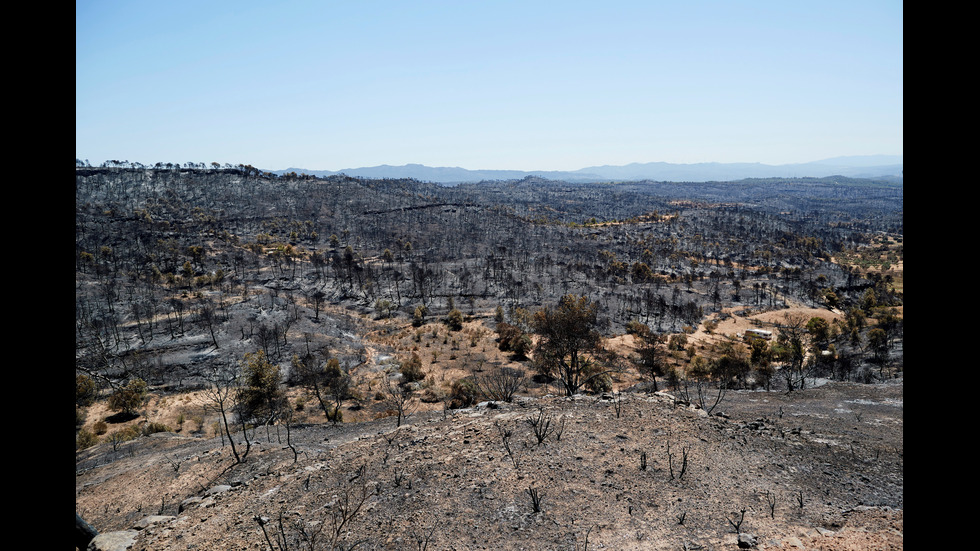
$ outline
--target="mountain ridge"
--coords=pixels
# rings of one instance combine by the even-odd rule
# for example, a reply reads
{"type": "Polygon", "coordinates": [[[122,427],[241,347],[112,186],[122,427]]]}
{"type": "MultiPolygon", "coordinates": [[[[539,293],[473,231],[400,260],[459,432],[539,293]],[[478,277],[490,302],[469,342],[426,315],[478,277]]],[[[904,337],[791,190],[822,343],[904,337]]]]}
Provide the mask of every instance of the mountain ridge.
{"type": "Polygon", "coordinates": [[[490,169],[468,169],[460,167],[434,167],[413,163],[397,166],[385,164],[369,167],[348,168],[335,171],[292,168],[271,171],[280,174],[294,172],[310,174],[322,177],[341,174],[369,178],[408,178],[441,183],[454,183],[519,179],[529,176],[537,176],[555,180],[579,182],[654,180],[659,181],[689,181],[694,182],[739,180],[748,178],[841,176],[859,178],[876,178],[901,179],[903,174],[903,155],[869,155],[861,156],[835,157],[806,163],[771,165],[760,163],[720,163],[714,162],[683,164],[658,161],[654,162],[591,166],[569,171],[490,169]]]}

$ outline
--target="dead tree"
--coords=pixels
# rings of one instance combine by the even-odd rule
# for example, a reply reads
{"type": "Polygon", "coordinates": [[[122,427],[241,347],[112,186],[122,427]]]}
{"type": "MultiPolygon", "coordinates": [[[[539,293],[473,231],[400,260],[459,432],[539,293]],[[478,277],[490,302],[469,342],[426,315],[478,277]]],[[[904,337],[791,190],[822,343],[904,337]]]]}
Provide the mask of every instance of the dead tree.
{"type": "Polygon", "coordinates": [[[75,545],[76,549],[87,549],[89,544],[98,534],[98,532],[82,519],[76,511],[76,522],[75,545]]]}

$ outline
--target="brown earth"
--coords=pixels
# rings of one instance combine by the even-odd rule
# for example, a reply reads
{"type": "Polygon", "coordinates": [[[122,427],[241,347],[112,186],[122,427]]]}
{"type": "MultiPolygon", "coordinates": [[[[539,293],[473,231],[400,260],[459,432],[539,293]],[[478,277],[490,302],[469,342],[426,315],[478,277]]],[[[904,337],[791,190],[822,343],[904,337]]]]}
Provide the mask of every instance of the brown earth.
{"type": "MultiPolygon", "coordinates": [[[[297,412],[301,426],[260,428],[252,435],[253,445],[244,463],[236,464],[229,445],[214,433],[214,416],[199,393],[164,396],[151,393],[143,418],[108,427],[110,432],[147,419],[179,430],[112,444],[108,441],[76,454],[76,511],[99,531],[127,530],[151,515],[165,516],[140,532],[133,550],[314,548],[418,549],[736,549],[736,526],[755,537],[757,549],[869,550],[903,549],[903,380],[874,385],[832,383],[791,393],[752,391],[730,392],[713,416],[675,400],[684,393],[611,393],[604,396],[554,397],[550,385],[532,385],[513,403],[446,413],[441,402],[421,403],[400,428],[369,395],[360,408],[345,409],[345,423],[330,426],[312,406],[297,412]],[[364,490],[364,507],[332,539],[327,536],[344,495],[364,490]],[[529,419],[550,418],[552,433],[538,443],[529,419]],[[532,492],[540,496],[540,512],[533,511],[532,492]],[[209,496],[209,491],[224,484],[230,490],[209,496]],[[310,542],[317,528],[323,528],[315,545],[310,542]],[[182,507],[189,497],[203,500],[182,507]]],[[[492,334],[477,319],[453,335],[437,323],[418,329],[386,319],[368,339],[369,366],[382,356],[420,353],[433,390],[444,393],[450,382],[471,372],[473,364],[521,367],[495,347],[492,334]]],[[[698,347],[778,322],[789,310],[742,316],[733,311],[709,331],[702,326],[688,337],[698,347]]],[[[607,339],[606,347],[628,358],[635,344],[629,335],[607,339]]],[[[362,389],[377,387],[385,370],[377,368],[358,375],[362,389]]],[[[88,428],[111,413],[98,403],[87,411],[88,428]]],[[[615,391],[636,384],[635,372],[615,375],[615,391]]],[[[794,309],[807,315],[836,316],[829,311],[794,309]]]]}
{"type": "MultiPolygon", "coordinates": [[[[370,328],[364,335],[366,362],[352,373],[361,400],[346,403],[343,420],[350,422],[373,420],[386,414],[387,405],[372,398],[384,385],[386,370],[394,369],[413,352],[420,355],[432,396],[445,397],[453,381],[472,375],[475,368],[498,366],[526,371],[528,367],[497,348],[496,334],[483,322],[492,315],[486,313],[467,322],[461,332],[450,332],[438,320],[419,327],[394,319],[381,320],[361,319],[370,328]]],[[[200,390],[175,394],[149,393],[142,417],[106,425],[107,433],[98,434],[104,439],[114,432],[148,421],[162,424],[180,434],[195,436],[216,436],[217,413],[207,408],[207,399],[200,390]]],[[[745,314],[738,309],[725,309],[725,319],[717,322],[709,332],[703,323],[688,336],[688,343],[701,349],[744,334],[750,328],[772,329],[788,315],[820,316],[830,321],[843,317],[831,310],[796,307],[745,314]]],[[[294,388],[289,391],[292,402],[305,401],[308,407],[296,413],[297,423],[323,423],[327,419],[300,390],[294,388]]],[[[635,354],[637,343],[633,335],[625,334],[604,339],[604,348],[625,359],[635,354]]],[[[96,424],[113,416],[104,400],[88,408],[83,428],[96,434],[96,424]]],[[[627,389],[640,381],[636,371],[628,369],[612,375],[613,390],[627,389]]],[[[559,391],[558,387],[531,383],[521,394],[538,397],[559,391]]],[[[416,411],[442,410],[443,405],[439,399],[431,402],[415,402],[416,411]]],[[[717,321],[718,315],[713,313],[706,321],[717,321]]]]}
{"type": "Polygon", "coordinates": [[[153,514],[172,516],[141,531],[133,550],[266,549],[282,532],[292,548],[301,549],[302,533],[330,526],[345,493],[365,490],[363,507],[336,540],[364,549],[476,549],[736,549],[735,524],[756,537],[758,549],[903,549],[903,392],[900,378],[893,383],[874,385],[832,383],[790,394],[743,391],[732,393],[723,405],[725,417],[677,404],[670,394],[627,394],[590,397],[522,399],[499,407],[415,414],[399,429],[391,417],[370,422],[295,427],[288,436],[300,455],[295,459],[283,429],[257,429],[247,461],[235,465],[230,448],[217,438],[196,438],[164,433],[113,446],[106,443],[76,454],[76,510],[99,531],[124,530],[153,514]],[[551,419],[553,432],[539,444],[529,421],[542,412],[551,419]],[[194,496],[205,499],[178,512],[181,502],[194,496]],[[540,512],[533,512],[530,490],[539,492],[540,512]],[[230,490],[205,498],[209,490],[225,483],[230,490]],[[511,431],[509,455],[500,429],[511,431]],[[267,539],[257,518],[265,517],[267,539]]]}

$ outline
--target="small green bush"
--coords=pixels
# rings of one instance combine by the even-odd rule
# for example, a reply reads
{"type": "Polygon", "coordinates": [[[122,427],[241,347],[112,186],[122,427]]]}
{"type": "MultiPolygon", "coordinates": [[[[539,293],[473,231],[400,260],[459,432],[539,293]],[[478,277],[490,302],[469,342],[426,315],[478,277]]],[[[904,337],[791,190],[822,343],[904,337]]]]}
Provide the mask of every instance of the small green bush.
{"type": "Polygon", "coordinates": [[[649,333],[650,329],[647,325],[635,320],[627,323],[625,327],[627,334],[634,335],[643,335],[649,333]]]}
{"type": "Polygon", "coordinates": [[[407,383],[423,380],[426,374],[422,370],[422,364],[421,359],[417,354],[413,352],[410,358],[401,365],[400,372],[407,383]]]}
{"type": "Polygon", "coordinates": [[[603,372],[603,367],[597,363],[586,361],[583,370],[583,374],[589,377],[585,385],[586,388],[589,392],[596,393],[608,392],[612,390],[612,379],[609,373],[603,372]]]}
{"type": "Polygon", "coordinates": [[[458,331],[462,329],[464,320],[463,315],[459,310],[454,308],[447,314],[446,322],[449,327],[451,331],[458,331]]]}
{"type": "Polygon", "coordinates": [[[95,445],[99,442],[99,437],[86,429],[80,429],[76,436],[76,450],[81,450],[86,449],[95,445]]]}
{"type": "Polygon", "coordinates": [[[586,383],[586,389],[593,393],[600,393],[612,391],[612,380],[609,374],[604,373],[597,376],[586,383]]]}
{"type": "Polygon", "coordinates": [[[477,386],[471,379],[458,379],[451,384],[450,393],[450,408],[455,409],[466,408],[476,403],[479,396],[479,391],[477,386]]]}
{"type": "Polygon", "coordinates": [[[142,428],[142,433],[145,437],[155,433],[166,432],[172,432],[172,430],[164,424],[155,422],[151,422],[145,424],[142,428]]]}
{"type": "Polygon", "coordinates": [[[80,374],[76,376],[76,407],[84,407],[91,406],[95,402],[98,393],[98,389],[93,378],[80,374]]]}

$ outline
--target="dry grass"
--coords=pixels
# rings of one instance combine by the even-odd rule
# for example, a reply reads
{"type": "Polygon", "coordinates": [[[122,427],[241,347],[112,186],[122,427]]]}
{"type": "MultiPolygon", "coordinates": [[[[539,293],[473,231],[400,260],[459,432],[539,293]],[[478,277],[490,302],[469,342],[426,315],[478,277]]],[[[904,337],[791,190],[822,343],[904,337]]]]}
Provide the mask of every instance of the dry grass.
{"type": "MultiPolygon", "coordinates": [[[[524,370],[529,375],[533,374],[526,363],[515,361],[509,353],[498,350],[495,332],[484,322],[487,317],[466,320],[461,331],[451,331],[441,321],[431,321],[420,328],[398,319],[366,320],[371,326],[365,337],[369,364],[375,364],[379,350],[395,351],[388,369],[397,370],[398,363],[414,352],[420,356],[426,377],[417,396],[426,395],[427,401],[415,399],[412,408],[414,412],[439,411],[446,407],[443,398],[449,395],[452,383],[494,366],[524,370]]],[[[176,434],[213,437],[218,414],[208,408],[208,401],[200,390],[176,394],[149,393],[142,416],[125,422],[108,424],[108,432],[100,437],[104,442],[114,433],[148,421],[165,425],[176,434]]],[[[822,317],[832,322],[841,315],[827,310],[797,307],[739,317],[732,309],[726,309],[727,318],[719,322],[714,314],[688,336],[688,343],[700,350],[707,350],[752,328],[774,328],[789,312],[822,317]],[[714,325],[710,332],[705,325],[714,325]]],[[[390,414],[389,406],[374,397],[385,388],[386,370],[360,368],[353,371],[357,400],[348,400],[343,409],[345,423],[369,421],[390,414]]],[[[303,404],[294,414],[295,423],[329,423],[314,399],[309,398],[301,388],[289,388],[288,393],[292,405],[303,404]]],[[[626,366],[638,344],[632,335],[624,334],[604,339],[605,350],[615,353],[626,366]]],[[[94,432],[94,424],[112,418],[113,413],[102,401],[88,408],[84,428],[94,432]]],[[[641,380],[636,370],[627,368],[613,375],[613,390],[617,391],[634,385],[641,380]]],[[[558,390],[548,385],[529,385],[520,394],[540,397],[558,390]]]]}

